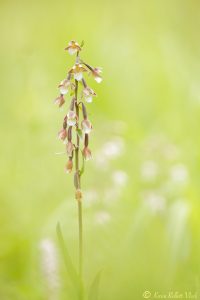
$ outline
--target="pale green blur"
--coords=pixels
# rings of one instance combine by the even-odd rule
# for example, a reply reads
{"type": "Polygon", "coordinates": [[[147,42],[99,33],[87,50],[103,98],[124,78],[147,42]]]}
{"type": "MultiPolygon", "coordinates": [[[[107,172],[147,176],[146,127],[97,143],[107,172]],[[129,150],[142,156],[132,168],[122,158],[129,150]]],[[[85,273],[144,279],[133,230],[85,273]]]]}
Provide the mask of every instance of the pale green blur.
{"type": "Polygon", "coordinates": [[[60,254],[56,231],[57,221],[61,223],[68,249],[76,266],[78,261],[77,222],[77,204],[74,198],[73,177],[64,173],[64,166],[67,160],[66,156],[54,154],[64,151],[64,146],[56,138],[66,109],[59,111],[53,104],[53,100],[58,94],[57,86],[75,60],[64,49],[70,40],[86,41],[81,56],[92,65],[103,67],[103,82],[99,84],[89,79],[90,86],[99,94],[92,104],[88,104],[89,115],[94,127],[90,144],[93,154],[93,161],[87,163],[82,182],[84,214],[84,276],[87,289],[98,270],[102,270],[99,292],[99,300],[123,300],[142,299],[145,291],[151,291],[151,300],[156,292],[166,295],[170,292],[190,293],[200,299],[199,275],[200,227],[200,189],[199,178],[200,156],[199,118],[200,114],[200,3],[194,0],[110,1],[45,1],[1,0],[0,5],[0,29],[1,35],[0,58],[1,105],[0,109],[1,135],[0,176],[1,180],[0,193],[0,300],[72,300],[76,298],[60,254]]]}

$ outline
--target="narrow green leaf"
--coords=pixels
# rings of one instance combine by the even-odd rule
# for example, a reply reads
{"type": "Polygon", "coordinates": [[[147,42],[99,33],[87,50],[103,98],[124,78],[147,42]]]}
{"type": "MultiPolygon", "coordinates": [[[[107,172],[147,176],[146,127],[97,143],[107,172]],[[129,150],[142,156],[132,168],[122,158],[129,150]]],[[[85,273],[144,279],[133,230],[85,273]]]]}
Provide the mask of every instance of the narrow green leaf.
{"type": "Polygon", "coordinates": [[[85,165],[85,160],[82,152],[82,167],[80,171],[80,176],[84,173],[85,165]]]}
{"type": "Polygon", "coordinates": [[[96,275],[90,287],[89,291],[88,300],[98,300],[99,296],[98,298],[99,294],[99,286],[101,274],[102,270],[100,270],[96,275]]]}
{"type": "Polygon", "coordinates": [[[75,268],[73,264],[67,248],[65,244],[64,239],[63,237],[61,228],[60,223],[57,223],[57,225],[56,230],[60,245],[64,260],[67,271],[71,280],[75,287],[76,288],[80,289],[80,280],[75,268]]]}
{"type": "Polygon", "coordinates": [[[84,45],[84,40],[82,40],[80,47],[83,47],[84,45]]]}
{"type": "Polygon", "coordinates": [[[77,129],[76,130],[76,131],[78,135],[81,140],[83,139],[83,134],[81,129],[79,128],[77,129]]]}

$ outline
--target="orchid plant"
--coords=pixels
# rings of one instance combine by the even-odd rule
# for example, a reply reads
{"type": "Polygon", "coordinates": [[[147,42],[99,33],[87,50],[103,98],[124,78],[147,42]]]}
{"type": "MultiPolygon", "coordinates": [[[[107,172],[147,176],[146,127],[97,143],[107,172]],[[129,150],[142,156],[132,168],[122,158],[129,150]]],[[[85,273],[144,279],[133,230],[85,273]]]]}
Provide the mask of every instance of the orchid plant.
{"type": "MultiPolygon", "coordinates": [[[[92,130],[92,125],[88,117],[86,103],[91,103],[96,94],[87,84],[84,78],[84,74],[92,75],[97,83],[102,82],[101,72],[101,68],[95,68],[83,61],[80,57],[80,53],[82,50],[84,43],[83,41],[80,46],[76,41],[70,41],[68,45],[65,49],[71,55],[76,55],[75,64],[67,73],[66,77],[58,86],[60,94],[54,101],[58,107],[63,107],[66,101],[66,95],[70,93],[71,99],[68,110],[65,116],[64,116],[62,128],[58,133],[58,138],[65,143],[68,160],[65,167],[65,173],[71,173],[74,169],[74,176],[75,198],[78,204],[79,243],[79,272],[78,276],[79,280],[79,299],[82,299],[83,295],[82,286],[82,276],[83,254],[83,237],[82,214],[82,200],[81,181],[81,177],[84,171],[84,162],[92,158],[91,150],[89,148],[89,136],[92,130]],[[82,164],[80,167],[80,153],[82,157],[82,164]]],[[[65,259],[66,257],[66,249],[60,227],[58,224],[57,231],[63,249],[65,248],[65,259]]],[[[68,269],[73,269],[72,274],[76,273],[71,261],[69,260],[69,256],[67,253],[67,259],[68,269]]]]}

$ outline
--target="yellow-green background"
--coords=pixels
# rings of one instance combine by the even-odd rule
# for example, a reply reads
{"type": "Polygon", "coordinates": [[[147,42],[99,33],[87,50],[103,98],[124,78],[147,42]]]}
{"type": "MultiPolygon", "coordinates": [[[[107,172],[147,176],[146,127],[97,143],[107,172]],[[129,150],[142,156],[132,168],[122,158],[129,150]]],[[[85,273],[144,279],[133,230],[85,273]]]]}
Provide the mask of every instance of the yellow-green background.
{"type": "Polygon", "coordinates": [[[60,221],[74,264],[77,265],[77,209],[74,197],[72,176],[63,173],[66,157],[54,153],[64,151],[64,147],[56,138],[57,132],[61,127],[64,111],[59,111],[53,104],[53,99],[58,95],[57,85],[65,76],[67,68],[72,67],[74,57],[69,56],[63,49],[71,39],[86,41],[81,56],[92,65],[103,67],[103,82],[99,85],[90,79],[90,84],[99,96],[88,108],[94,128],[90,145],[93,152],[93,161],[87,163],[82,185],[85,196],[84,215],[84,270],[86,286],[88,286],[99,269],[103,269],[100,286],[99,300],[122,300],[143,299],[142,295],[145,290],[166,294],[170,291],[182,293],[191,292],[200,298],[199,283],[200,218],[199,211],[200,181],[199,176],[200,158],[199,154],[200,80],[200,2],[196,0],[106,1],[37,1],[6,1],[0,0],[0,129],[1,135],[0,158],[0,300],[73,299],[73,289],[65,272],[55,232],[56,223],[60,221]],[[41,267],[42,261],[41,242],[48,240],[52,242],[59,257],[57,274],[59,285],[54,295],[41,267]],[[103,155],[102,149],[112,146],[115,140],[122,151],[112,158],[103,155]],[[116,173],[124,178],[122,185],[112,182],[116,173]],[[147,179],[143,173],[150,168],[150,175],[147,179]],[[157,173],[151,177],[151,168],[157,173]]]}

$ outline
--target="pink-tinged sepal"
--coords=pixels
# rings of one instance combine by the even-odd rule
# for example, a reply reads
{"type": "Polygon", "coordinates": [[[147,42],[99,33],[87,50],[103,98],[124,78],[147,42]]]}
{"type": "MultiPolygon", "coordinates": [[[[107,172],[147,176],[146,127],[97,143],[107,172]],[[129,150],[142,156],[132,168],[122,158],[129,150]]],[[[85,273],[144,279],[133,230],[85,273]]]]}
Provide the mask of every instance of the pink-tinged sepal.
{"type": "Polygon", "coordinates": [[[92,155],[91,151],[88,147],[84,147],[83,151],[82,151],[84,159],[87,161],[91,159],[92,159],[92,155]]]}
{"type": "Polygon", "coordinates": [[[58,133],[58,138],[63,141],[67,138],[67,130],[63,128],[64,129],[61,129],[58,133]]]}
{"type": "Polygon", "coordinates": [[[61,95],[57,97],[54,101],[54,104],[58,106],[59,107],[61,107],[65,102],[65,100],[62,94],[61,95]]]}
{"type": "Polygon", "coordinates": [[[90,121],[88,119],[84,119],[81,124],[82,130],[84,134],[89,134],[90,133],[92,129],[92,125],[90,121]]]}

